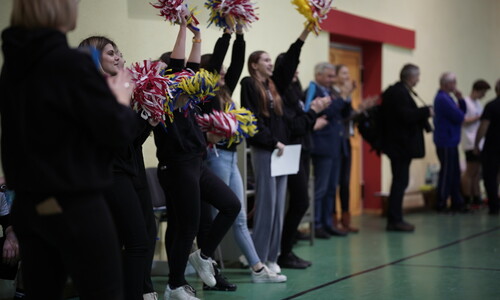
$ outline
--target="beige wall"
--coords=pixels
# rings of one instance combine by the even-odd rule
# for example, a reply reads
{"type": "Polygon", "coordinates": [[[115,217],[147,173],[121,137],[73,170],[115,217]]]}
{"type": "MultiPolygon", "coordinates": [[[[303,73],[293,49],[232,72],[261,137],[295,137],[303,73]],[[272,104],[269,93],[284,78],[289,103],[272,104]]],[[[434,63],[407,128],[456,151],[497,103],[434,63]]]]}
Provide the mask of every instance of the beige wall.
{"type": "MultiPolygon", "coordinates": [[[[383,48],[382,89],[397,79],[399,70],[404,63],[411,62],[418,64],[422,70],[421,82],[415,90],[430,104],[437,89],[439,73],[449,70],[458,74],[458,87],[467,94],[474,79],[482,77],[491,82],[500,76],[499,67],[500,39],[497,31],[500,25],[497,15],[500,11],[500,0],[443,0],[439,1],[423,0],[418,1],[400,0],[338,0],[333,3],[340,10],[416,31],[416,47],[413,51],[385,44],[383,48]]],[[[129,63],[148,58],[157,58],[162,52],[172,50],[177,28],[163,21],[148,4],[149,0],[86,0],[80,2],[80,11],[77,29],[68,35],[70,44],[75,47],[84,37],[96,34],[109,36],[117,43],[129,63]]],[[[247,47],[247,55],[256,50],[266,50],[274,57],[288,48],[289,44],[297,38],[302,28],[303,19],[294,9],[289,0],[259,0],[258,3],[260,20],[254,24],[246,35],[247,47]]],[[[327,33],[322,33],[317,37],[311,35],[303,49],[299,70],[301,79],[304,84],[312,79],[312,68],[317,62],[327,60],[329,37],[327,33]]],[[[198,6],[201,12],[198,16],[203,32],[203,53],[210,52],[220,32],[214,28],[206,28],[207,14],[202,0],[192,0],[191,3],[198,6]]],[[[415,187],[421,184],[427,162],[437,162],[432,142],[432,138],[429,134],[427,142],[428,157],[412,164],[412,183],[415,187]]],[[[7,27],[13,0],[0,0],[0,29],[7,27]]],[[[153,144],[148,140],[145,156],[148,166],[156,163],[153,144]]],[[[388,163],[384,159],[383,168],[383,186],[387,191],[390,178],[388,163]]],[[[491,99],[494,93],[490,92],[486,98],[491,99]]],[[[239,90],[234,93],[238,101],[239,90]]]]}

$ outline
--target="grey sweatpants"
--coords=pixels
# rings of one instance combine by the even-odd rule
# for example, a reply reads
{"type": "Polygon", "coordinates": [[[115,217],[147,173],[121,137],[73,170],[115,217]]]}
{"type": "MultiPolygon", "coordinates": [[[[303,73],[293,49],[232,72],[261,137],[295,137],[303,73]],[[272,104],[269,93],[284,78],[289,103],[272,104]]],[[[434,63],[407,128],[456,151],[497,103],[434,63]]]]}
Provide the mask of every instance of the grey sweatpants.
{"type": "Polygon", "coordinates": [[[281,239],[283,223],[287,180],[287,176],[271,177],[271,156],[272,152],[252,146],[251,151],[255,182],[255,211],[252,236],[256,250],[262,262],[276,262],[280,251],[281,239]]]}

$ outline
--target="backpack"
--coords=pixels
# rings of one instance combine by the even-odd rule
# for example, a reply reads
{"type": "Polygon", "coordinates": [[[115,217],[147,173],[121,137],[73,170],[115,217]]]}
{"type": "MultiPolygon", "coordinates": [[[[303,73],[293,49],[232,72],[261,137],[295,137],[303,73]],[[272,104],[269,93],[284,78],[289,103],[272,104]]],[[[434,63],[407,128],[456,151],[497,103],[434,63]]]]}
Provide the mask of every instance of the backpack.
{"type": "Polygon", "coordinates": [[[379,156],[382,151],[382,133],[381,110],[381,105],[376,105],[361,112],[354,117],[354,121],[356,122],[358,130],[362,137],[371,147],[371,151],[375,151],[379,156]]]}

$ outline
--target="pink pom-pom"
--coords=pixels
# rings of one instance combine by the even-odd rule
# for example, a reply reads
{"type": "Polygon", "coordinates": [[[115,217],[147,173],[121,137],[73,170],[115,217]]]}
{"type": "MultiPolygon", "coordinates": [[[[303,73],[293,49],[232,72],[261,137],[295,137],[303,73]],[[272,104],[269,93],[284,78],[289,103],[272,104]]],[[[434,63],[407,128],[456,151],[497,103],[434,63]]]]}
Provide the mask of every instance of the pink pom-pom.
{"type": "Polygon", "coordinates": [[[183,8],[183,6],[184,0],[156,0],[159,2],[152,4],[154,3],[150,3],[152,6],[160,10],[160,12],[159,16],[163,16],[166,20],[172,22],[170,23],[174,23],[178,21],[180,14],[180,13],[183,8]]]}
{"type": "MultiPolygon", "coordinates": [[[[180,14],[183,9],[187,9],[187,5],[184,4],[185,0],[157,0],[157,3],[149,3],[154,7],[160,10],[159,16],[165,17],[165,19],[173,24],[175,23],[179,23],[180,14]]],[[[198,20],[194,17],[194,13],[192,9],[187,22],[187,23],[193,26],[196,30],[195,26],[199,24],[198,20]]]]}
{"type": "Polygon", "coordinates": [[[165,119],[164,105],[166,100],[166,94],[168,91],[169,79],[162,76],[161,72],[165,65],[161,61],[153,62],[150,60],[144,60],[143,63],[137,63],[133,64],[129,71],[132,77],[132,80],[135,85],[133,93],[132,106],[136,111],[141,111],[142,116],[146,119],[152,119],[164,123],[165,119]]]}
{"type": "Polygon", "coordinates": [[[227,113],[220,111],[213,110],[211,114],[197,115],[197,120],[198,124],[204,132],[208,132],[212,133],[216,135],[222,136],[227,139],[234,135],[237,131],[238,127],[238,123],[235,114],[227,113]]]}

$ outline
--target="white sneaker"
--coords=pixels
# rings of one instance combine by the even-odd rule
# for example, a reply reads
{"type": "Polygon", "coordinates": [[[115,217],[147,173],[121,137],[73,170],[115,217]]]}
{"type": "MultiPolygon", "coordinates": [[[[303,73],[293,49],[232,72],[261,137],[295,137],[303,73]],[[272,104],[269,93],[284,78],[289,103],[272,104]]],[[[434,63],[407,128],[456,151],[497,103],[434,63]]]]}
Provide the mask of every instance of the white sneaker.
{"type": "Polygon", "coordinates": [[[201,251],[200,249],[190,254],[189,261],[196,271],[204,283],[210,287],[214,287],[216,285],[215,272],[213,267],[214,261],[210,258],[204,260],[201,256],[201,251]]]}
{"type": "Polygon", "coordinates": [[[273,272],[278,274],[281,273],[281,269],[279,265],[275,262],[271,262],[269,261],[265,264],[269,269],[269,270],[273,272]]]}
{"type": "Polygon", "coordinates": [[[143,294],[143,300],[158,300],[157,293],[155,292],[151,292],[153,293],[143,294]]]}
{"type": "Polygon", "coordinates": [[[244,255],[240,255],[239,257],[239,261],[242,265],[243,268],[248,268],[249,266],[249,265],[248,261],[244,255]]]}
{"type": "Polygon", "coordinates": [[[259,272],[256,272],[252,270],[252,282],[257,283],[277,283],[286,282],[287,278],[285,275],[279,274],[276,273],[271,271],[268,267],[264,265],[263,269],[259,272]]]}
{"type": "Polygon", "coordinates": [[[195,297],[196,293],[194,289],[189,285],[185,285],[172,290],[171,290],[169,285],[167,283],[166,291],[165,289],[164,299],[167,300],[200,300],[199,298],[195,297]]]}

